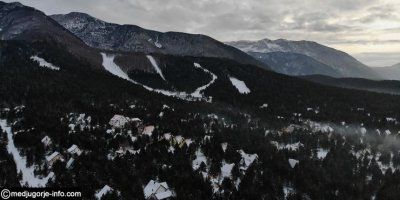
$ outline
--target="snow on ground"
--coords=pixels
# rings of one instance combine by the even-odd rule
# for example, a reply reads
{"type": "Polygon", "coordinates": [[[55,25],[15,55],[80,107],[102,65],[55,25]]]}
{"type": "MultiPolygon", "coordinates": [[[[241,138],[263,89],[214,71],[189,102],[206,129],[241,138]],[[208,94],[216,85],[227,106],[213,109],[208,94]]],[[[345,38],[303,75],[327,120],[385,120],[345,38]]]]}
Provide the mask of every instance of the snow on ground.
{"type": "Polygon", "coordinates": [[[156,72],[157,72],[164,81],[166,81],[166,80],[163,74],[161,69],[159,67],[156,61],[151,55],[148,55],[146,56],[147,58],[151,63],[156,72]]]}
{"type": "Polygon", "coordinates": [[[294,168],[299,162],[299,160],[293,159],[288,159],[289,165],[290,163],[291,168],[294,168]]]}
{"type": "Polygon", "coordinates": [[[100,200],[103,196],[107,194],[113,190],[110,186],[106,185],[104,187],[98,191],[95,195],[96,199],[100,200]]]}
{"type": "Polygon", "coordinates": [[[221,147],[224,153],[225,152],[226,152],[228,144],[229,143],[224,142],[226,143],[221,143],[221,147]]]}
{"type": "Polygon", "coordinates": [[[37,56],[31,56],[30,59],[34,61],[39,63],[39,66],[51,69],[52,70],[60,70],[60,68],[48,62],[42,58],[41,58],[37,56]]]}
{"type": "Polygon", "coordinates": [[[8,143],[7,144],[7,149],[8,153],[12,155],[16,164],[17,172],[22,172],[22,180],[20,180],[21,187],[27,184],[30,187],[45,187],[47,183],[50,179],[54,177],[54,173],[50,172],[47,176],[43,178],[39,178],[34,175],[34,168],[33,166],[29,167],[27,167],[27,162],[26,157],[21,156],[20,152],[19,152],[14,143],[13,136],[11,129],[11,127],[7,126],[7,124],[6,120],[0,120],[0,125],[2,130],[4,130],[7,134],[8,143]]]}
{"type": "MultiPolygon", "coordinates": [[[[198,101],[206,99],[202,95],[198,96],[196,94],[198,93],[194,92],[193,94],[189,94],[185,92],[176,91],[172,91],[157,89],[152,88],[148,86],[142,84],[133,80],[116,64],[114,62],[115,55],[108,55],[105,53],[101,53],[103,59],[103,63],[102,64],[105,69],[112,74],[128,81],[134,84],[141,86],[147,90],[153,92],[159,93],[164,95],[167,96],[173,97],[184,100],[191,101],[198,101]]],[[[200,90],[200,92],[206,88],[202,89],[203,85],[200,90]]]]}
{"type": "Polygon", "coordinates": [[[123,71],[121,70],[119,66],[114,63],[114,61],[115,55],[108,55],[104,53],[101,53],[103,59],[103,63],[102,64],[105,69],[112,74],[119,77],[134,83],[137,84],[139,84],[135,81],[131,80],[127,74],[123,71]]]}
{"type": "Polygon", "coordinates": [[[204,155],[200,149],[198,149],[195,154],[197,159],[193,160],[192,165],[193,170],[196,170],[200,168],[202,162],[203,163],[207,166],[207,159],[205,155],[204,155]]]}
{"type": "Polygon", "coordinates": [[[258,158],[258,155],[256,154],[248,154],[243,151],[244,150],[242,150],[237,151],[241,154],[242,158],[242,161],[241,159],[240,163],[242,166],[241,165],[240,169],[245,170],[247,170],[252,163],[258,158]]]}
{"type": "Polygon", "coordinates": [[[283,186],[284,198],[285,199],[287,199],[288,198],[290,194],[294,193],[294,188],[289,186],[283,186]]]}
{"type": "Polygon", "coordinates": [[[235,164],[233,164],[235,163],[229,164],[224,161],[222,162],[221,173],[221,177],[224,178],[230,178],[232,177],[232,173],[231,172],[235,164]]]}
{"type": "Polygon", "coordinates": [[[199,64],[198,63],[194,63],[194,65],[196,68],[200,68],[201,69],[206,73],[211,75],[212,76],[212,80],[208,83],[207,84],[200,87],[195,90],[191,95],[194,97],[202,98],[203,96],[202,94],[205,89],[206,89],[216,81],[217,77],[215,74],[204,68],[199,64]]]}
{"type": "Polygon", "coordinates": [[[244,82],[238,79],[233,77],[229,77],[230,80],[233,86],[236,87],[239,92],[239,93],[244,94],[248,94],[250,93],[250,89],[248,88],[244,82]]]}
{"type": "Polygon", "coordinates": [[[324,159],[328,153],[330,151],[322,148],[318,148],[317,151],[317,158],[320,159],[324,159]]]}

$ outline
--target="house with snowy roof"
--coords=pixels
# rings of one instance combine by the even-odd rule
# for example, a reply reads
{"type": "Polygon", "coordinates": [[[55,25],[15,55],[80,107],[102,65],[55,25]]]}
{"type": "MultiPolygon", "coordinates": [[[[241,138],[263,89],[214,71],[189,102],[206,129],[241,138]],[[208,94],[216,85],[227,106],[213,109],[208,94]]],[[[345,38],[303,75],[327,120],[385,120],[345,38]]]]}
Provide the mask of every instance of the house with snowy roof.
{"type": "Polygon", "coordinates": [[[96,199],[99,200],[104,196],[112,192],[113,190],[110,186],[106,185],[102,188],[103,189],[98,190],[95,194],[96,199]]]}
{"type": "Polygon", "coordinates": [[[46,147],[50,146],[52,143],[52,141],[50,137],[46,135],[41,141],[44,145],[46,147]]]}
{"type": "Polygon", "coordinates": [[[64,161],[63,157],[62,156],[59,152],[56,151],[50,155],[46,157],[46,159],[48,166],[50,166],[51,167],[55,162],[60,161],[64,161]]]}
{"type": "Polygon", "coordinates": [[[179,135],[178,135],[174,137],[173,136],[172,143],[173,145],[177,145],[181,148],[185,143],[185,138],[183,136],[179,135]]]}
{"type": "Polygon", "coordinates": [[[150,180],[148,184],[145,187],[143,191],[145,199],[152,200],[157,200],[168,199],[174,196],[174,195],[173,191],[169,188],[166,182],[159,183],[159,182],[152,180],[150,180]]]}
{"type": "Polygon", "coordinates": [[[143,132],[142,130],[142,135],[149,135],[147,136],[151,137],[155,128],[155,127],[151,125],[149,126],[144,127],[143,132]]]}
{"type": "Polygon", "coordinates": [[[76,155],[80,156],[82,153],[82,152],[78,147],[77,145],[73,144],[70,148],[66,149],[68,150],[66,151],[72,155],[76,154],[76,155]]]}
{"type": "Polygon", "coordinates": [[[171,133],[165,133],[161,139],[166,139],[164,140],[170,141],[172,137],[171,133]]]}
{"type": "Polygon", "coordinates": [[[76,161],[72,158],[70,158],[67,162],[66,167],[67,169],[71,169],[73,164],[74,164],[74,161],[76,161]]]}

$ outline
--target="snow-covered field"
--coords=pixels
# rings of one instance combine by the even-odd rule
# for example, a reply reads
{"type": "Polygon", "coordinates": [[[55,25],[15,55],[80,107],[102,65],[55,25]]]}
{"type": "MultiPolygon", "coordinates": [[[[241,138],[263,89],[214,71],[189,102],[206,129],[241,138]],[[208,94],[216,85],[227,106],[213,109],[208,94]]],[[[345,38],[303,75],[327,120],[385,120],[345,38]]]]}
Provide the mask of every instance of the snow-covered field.
{"type": "Polygon", "coordinates": [[[34,173],[34,168],[33,166],[29,167],[27,167],[27,162],[26,157],[21,156],[20,152],[19,152],[14,143],[13,136],[11,129],[12,128],[7,125],[7,120],[0,120],[0,125],[2,130],[3,130],[7,133],[7,137],[8,141],[7,148],[8,153],[12,155],[14,160],[16,164],[17,172],[22,172],[22,180],[20,180],[21,187],[22,186],[28,185],[30,187],[45,187],[47,183],[50,179],[54,177],[54,173],[50,172],[47,176],[47,177],[40,178],[35,176],[34,173]]]}
{"type": "Polygon", "coordinates": [[[237,88],[236,89],[240,92],[238,93],[244,94],[248,94],[250,93],[250,89],[246,86],[245,82],[242,81],[234,77],[229,77],[230,80],[233,86],[237,88]]]}
{"type": "Polygon", "coordinates": [[[37,56],[31,56],[30,59],[36,62],[38,62],[40,67],[48,68],[52,70],[60,70],[60,68],[56,66],[51,63],[48,62],[42,58],[41,58],[37,56]]]}

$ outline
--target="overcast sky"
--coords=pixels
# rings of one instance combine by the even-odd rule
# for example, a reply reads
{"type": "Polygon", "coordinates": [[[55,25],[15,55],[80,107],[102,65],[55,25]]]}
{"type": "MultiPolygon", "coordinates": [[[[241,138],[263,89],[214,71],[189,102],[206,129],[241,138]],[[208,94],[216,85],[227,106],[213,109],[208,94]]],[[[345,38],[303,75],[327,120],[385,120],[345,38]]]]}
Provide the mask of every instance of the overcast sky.
{"type": "Polygon", "coordinates": [[[91,15],[106,21],[123,24],[134,24],[146,28],[161,31],[177,31],[206,34],[222,41],[245,40],[256,40],[265,38],[274,39],[283,38],[293,40],[311,40],[348,52],[365,63],[372,66],[383,66],[395,64],[400,62],[400,0],[19,0],[23,4],[31,6],[43,11],[47,14],[66,13],[73,11],[85,12],[91,15]]]}

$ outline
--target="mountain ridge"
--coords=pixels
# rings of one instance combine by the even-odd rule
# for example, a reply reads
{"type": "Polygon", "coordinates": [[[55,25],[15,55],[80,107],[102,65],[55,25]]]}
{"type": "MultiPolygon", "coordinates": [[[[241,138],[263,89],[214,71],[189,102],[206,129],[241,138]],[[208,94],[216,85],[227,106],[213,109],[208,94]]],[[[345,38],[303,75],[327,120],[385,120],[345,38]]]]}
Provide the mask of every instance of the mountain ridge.
{"type": "Polygon", "coordinates": [[[278,51],[276,52],[263,53],[255,52],[248,52],[248,54],[263,62],[267,64],[276,72],[288,75],[297,76],[303,75],[318,74],[327,75],[335,77],[341,77],[341,73],[334,69],[330,66],[320,62],[306,55],[297,53],[283,52],[278,51]]]}
{"type": "Polygon", "coordinates": [[[0,1],[0,28],[1,30],[0,35],[2,40],[21,40],[28,41],[32,43],[47,40],[53,40],[66,48],[75,55],[89,62],[98,67],[101,65],[100,55],[93,49],[84,44],[84,42],[79,38],[66,29],[57,22],[42,12],[34,8],[26,6],[20,3],[6,3],[0,1]]]}
{"type": "Polygon", "coordinates": [[[246,52],[257,52],[264,53],[280,51],[283,52],[287,52],[303,54],[312,58],[320,62],[330,66],[339,72],[340,72],[342,77],[359,77],[377,79],[381,78],[377,73],[367,66],[363,64],[348,54],[342,51],[337,50],[333,48],[325,46],[313,41],[308,41],[304,40],[298,41],[294,41],[283,39],[274,40],[266,39],[255,41],[245,41],[227,42],[226,44],[233,46],[246,52]]]}
{"type": "Polygon", "coordinates": [[[392,80],[400,80],[400,63],[390,66],[386,67],[374,67],[373,69],[379,74],[387,79],[392,80]]]}
{"type": "Polygon", "coordinates": [[[243,52],[235,48],[218,41],[208,36],[199,34],[191,34],[179,32],[161,32],[150,30],[134,25],[123,24],[123,25],[106,22],[91,16],[85,13],[76,12],[72,12],[67,14],[63,14],[51,15],[51,17],[67,29],[83,40],[86,44],[92,47],[105,50],[128,52],[157,53],[173,55],[212,57],[219,57],[232,59],[245,64],[251,64],[269,69],[269,67],[243,52]]]}

